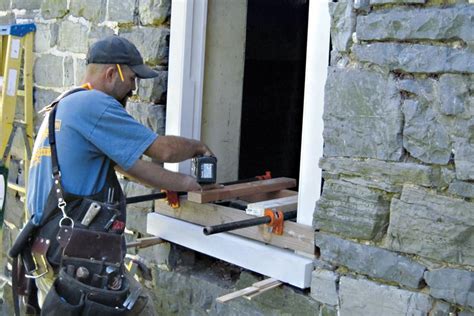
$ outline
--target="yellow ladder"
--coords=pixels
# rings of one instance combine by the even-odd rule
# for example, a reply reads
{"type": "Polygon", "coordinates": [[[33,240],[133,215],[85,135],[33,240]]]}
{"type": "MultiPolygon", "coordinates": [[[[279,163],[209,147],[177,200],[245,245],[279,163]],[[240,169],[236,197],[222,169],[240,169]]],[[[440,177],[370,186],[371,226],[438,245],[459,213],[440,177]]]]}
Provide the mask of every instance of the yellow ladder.
{"type": "Polygon", "coordinates": [[[0,221],[3,221],[3,208],[6,195],[7,187],[24,195],[26,194],[26,190],[34,136],[33,131],[33,49],[34,32],[37,30],[34,24],[15,24],[0,26],[0,72],[3,76],[1,81],[0,113],[0,221]],[[25,147],[23,161],[24,188],[17,183],[12,183],[8,182],[8,169],[10,162],[10,152],[17,130],[21,130],[25,147]],[[17,111],[18,97],[22,97],[24,102],[23,116],[23,120],[19,120],[15,118],[17,111]]]}

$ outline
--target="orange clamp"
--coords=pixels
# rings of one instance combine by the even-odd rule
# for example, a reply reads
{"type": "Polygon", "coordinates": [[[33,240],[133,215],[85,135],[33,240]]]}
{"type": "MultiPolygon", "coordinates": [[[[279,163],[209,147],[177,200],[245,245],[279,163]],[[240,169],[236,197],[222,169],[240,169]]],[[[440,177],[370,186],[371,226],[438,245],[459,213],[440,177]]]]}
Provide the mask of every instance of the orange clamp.
{"type": "Polygon", "coordinates": [[[258,176],[255,177],[259,180],[267,180],[272,178],[271,171],[266,171],[264,175],[258,176]]]}
{"type": "Polygon", "coordinates": [[[284,215],[282,211],[274,211],[271,209],[265,209],[264,216],[269,216],[271,220],[270,223],[266,224],[268,226],[272,226],[272,233],[276,234],[277,235],[281,235],[283,234],[284,224],[284,215]]]}
{"type": "Polygon", "coordinates": [[[165,191],[167,195],[166,200],[169,206],[170,206],[175,209],[180,207],[180,201],[177,192],[173,191],[164,190],[164,193],[165,191]]]}

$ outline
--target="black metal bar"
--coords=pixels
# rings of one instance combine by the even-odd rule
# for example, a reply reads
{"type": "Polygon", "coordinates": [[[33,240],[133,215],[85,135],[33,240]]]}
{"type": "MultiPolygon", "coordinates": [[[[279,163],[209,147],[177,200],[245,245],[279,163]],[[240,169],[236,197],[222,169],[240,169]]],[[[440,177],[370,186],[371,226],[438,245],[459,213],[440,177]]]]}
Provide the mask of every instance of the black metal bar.
{"type": "MultiPolygon", "coordinates": [[[[210,235],[223,232],[254,226],[256,226],[269,223],[272,219],[268,216],[259,217],[240,221],[221,224],[220,225],[208,226],[203,228],[203,233],[206,235],[210,235]]],[[[284,212],[284,220],[296,218],[297,214],[297,210],[294,211],[284,212]]]]}
{"type": "MultiPolygon", "coordinates": [[[[159,199],[163,199],[167,197],[167,193],[165,192],[159,192],[161,193],[156,193],[152,194],[137,196],[126,198],[126,204],[138,203],[141,202],[159,199]]],[[[186,195],[188,193],[186,192],[177,192],[178,196],[186,195]]]]}

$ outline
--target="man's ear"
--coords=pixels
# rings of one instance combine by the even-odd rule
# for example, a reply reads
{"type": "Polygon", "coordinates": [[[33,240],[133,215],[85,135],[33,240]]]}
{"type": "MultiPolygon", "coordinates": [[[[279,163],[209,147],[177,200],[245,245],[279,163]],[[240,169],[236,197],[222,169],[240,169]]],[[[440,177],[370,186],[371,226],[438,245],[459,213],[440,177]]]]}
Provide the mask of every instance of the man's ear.
{"type": "Polygon", "coordinates": [[[116,68],[112,66],[110,66],[106,68],[105,73],[105,80],[108,82],[112,82],[114,81],[115,71],[116,73],[116,68]]]}

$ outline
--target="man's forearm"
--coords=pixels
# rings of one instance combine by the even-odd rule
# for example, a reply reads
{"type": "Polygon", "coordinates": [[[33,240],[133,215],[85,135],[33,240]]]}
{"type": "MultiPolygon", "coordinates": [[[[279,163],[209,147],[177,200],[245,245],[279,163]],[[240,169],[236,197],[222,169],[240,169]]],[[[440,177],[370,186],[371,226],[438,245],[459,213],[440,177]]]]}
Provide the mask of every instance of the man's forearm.
{"type": "Polygon", "coordinates": [[[211,155],[212,153],[206,145],[199,141],[182,137],[174,136],[159,136],[145,152],[146,155],[155,159],[161,162],[180,162],[198,155],[211,155]]]}
{"type": "Polygon", "coordinates": [[[144,184],[155,188],[176,191],[183,191],[187,192],[197,190],[201,188],[194,178],[188,175],[177,173],[167,170],[155,163],[142,160],[138,160],[131,168],[126,171],[120,170],[119,171],[135,179],[144,184]]]}

